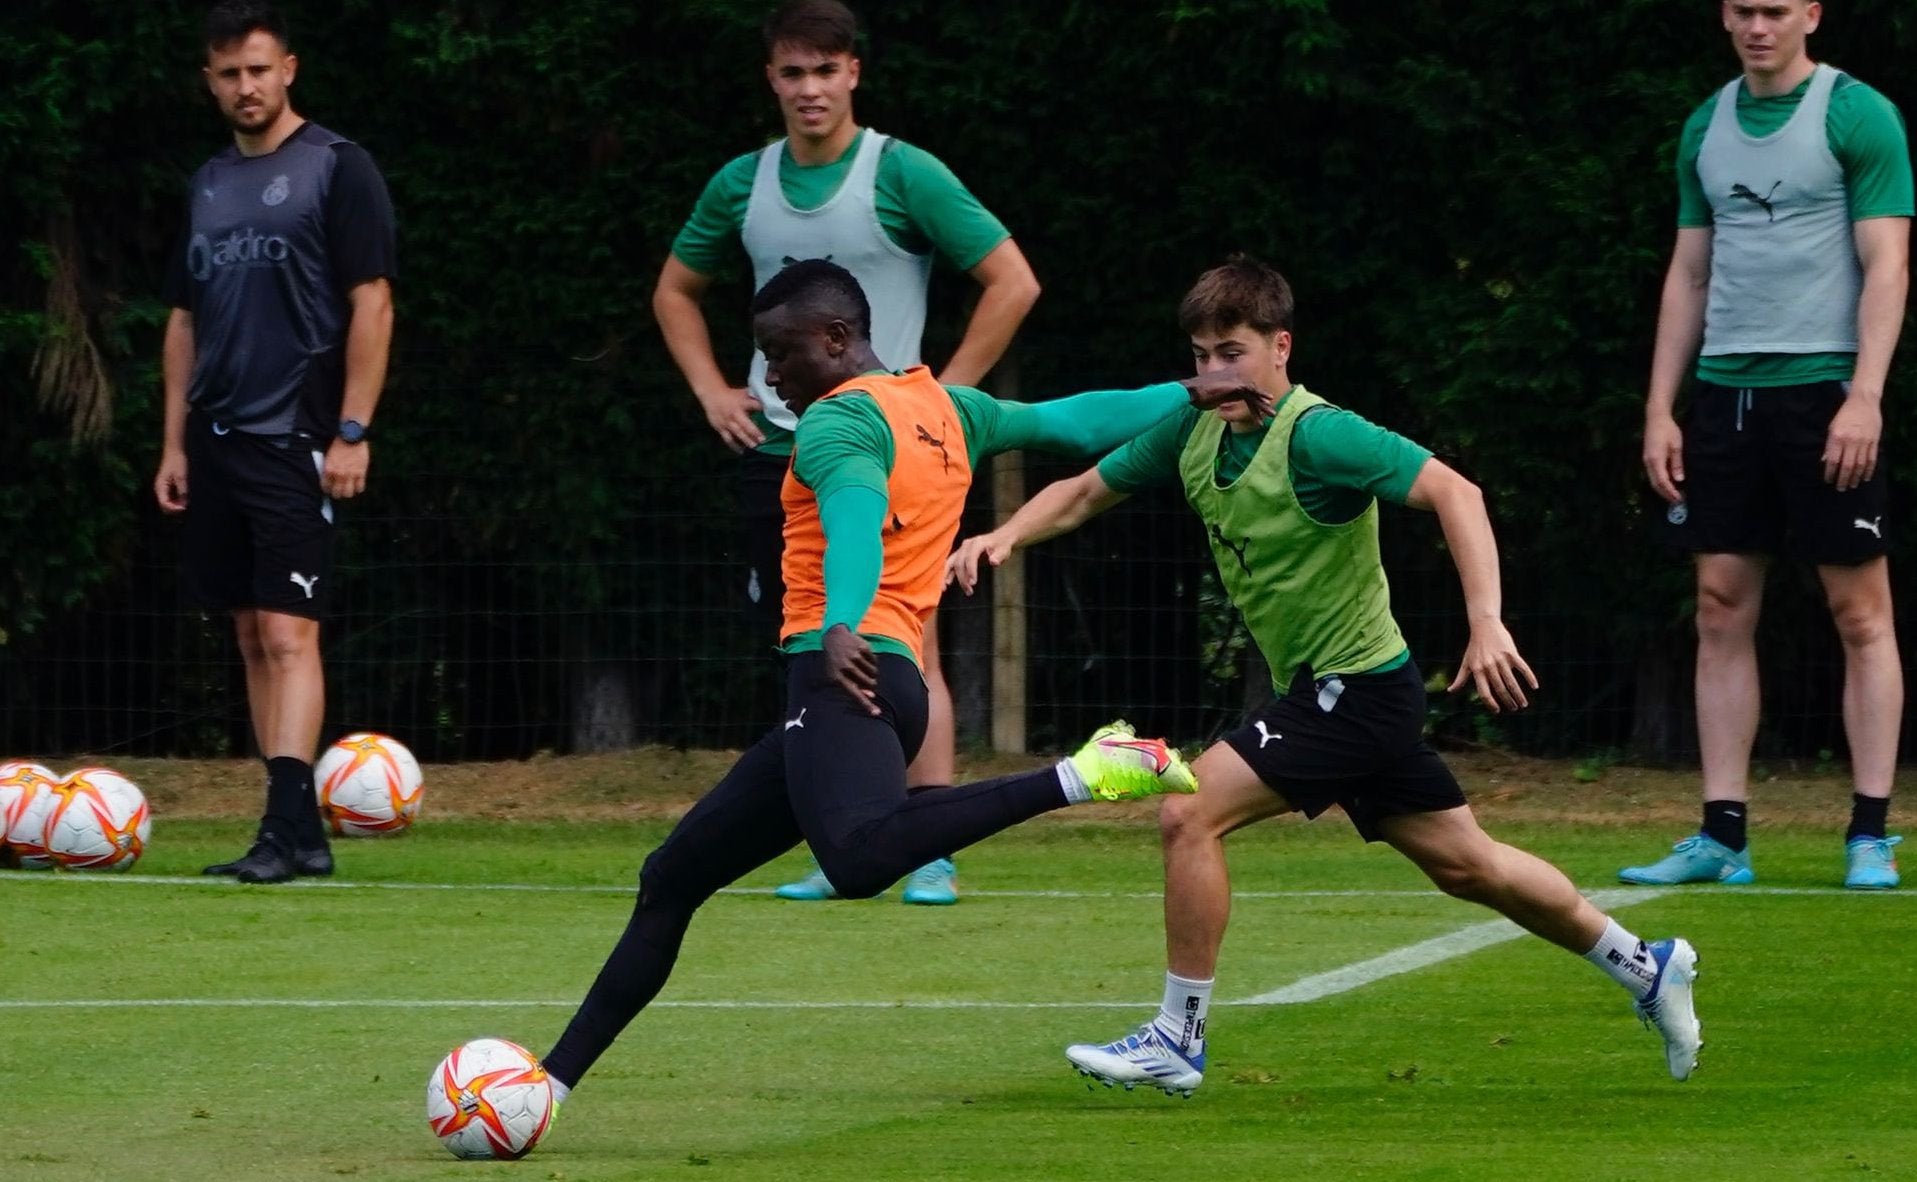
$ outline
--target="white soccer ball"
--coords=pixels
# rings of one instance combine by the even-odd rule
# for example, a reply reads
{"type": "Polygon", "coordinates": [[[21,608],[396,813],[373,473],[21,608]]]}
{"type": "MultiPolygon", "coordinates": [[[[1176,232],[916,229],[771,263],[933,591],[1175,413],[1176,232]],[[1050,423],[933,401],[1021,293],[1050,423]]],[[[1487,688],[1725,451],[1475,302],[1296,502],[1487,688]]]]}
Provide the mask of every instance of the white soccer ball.
{"type": "Polygon", "coordinates": [[[376,836],[404,831],[416,819],[423,801],[423,781],[418,762],[404,745],[389,736],[373,733],[354,733],[339,740],[322,755],[313,772],[320,809],[333,832],[340,836],[376,836]]]}
{"type": "Polygon", "coordinates": [[[555,1106],[550,1079],[540,1062],[521,1046],[500,1038],[480,1038],[468,1042],[452,1051],[429,1076],[426,1092],[427,1119],[434,1133],[451,1153],[462,1159],[514,1160],[530,1152],[549,1127],[555,1106]]]}
{"type": "Polygon", "coordinates": [[[0,766],[0,841],[10,861],[25,869],[50,869],[56,864],[44,850],[45,816],[53,804],[52,793],[60,780],[51,770],[41,765],[20,761],[12,761],[0,766]]]}
{"type": "Polygon", "coordinates": [[[110,768],[90,767],[74,771],[50,790],[51,803],[45,816],[43,844],[47,855],[62,869],[128,871],[144,852],[151,830],[150,810],[143,794],[135,784],[110,768]]]}

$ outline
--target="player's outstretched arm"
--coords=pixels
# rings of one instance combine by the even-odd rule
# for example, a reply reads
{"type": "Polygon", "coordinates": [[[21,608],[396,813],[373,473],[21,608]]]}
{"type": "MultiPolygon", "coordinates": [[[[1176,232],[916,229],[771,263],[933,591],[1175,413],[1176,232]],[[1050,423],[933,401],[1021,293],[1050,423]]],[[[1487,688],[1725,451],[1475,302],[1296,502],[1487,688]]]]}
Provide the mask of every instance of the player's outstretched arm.
{"type": "Polygon", "coordinates": [[[1110,489],[1095,466],[1078,476],[1051,483],[1017,510],[1005,523],[989,533],[965,539],[947,560],[946,585],[956,582],[968,596],[975,591],[981,560],[996,568],[1015,550],[1071,532],[1092,518],[1126,499],[1126,494],[1110,489]]]}
{"type": "Polygon", "coordinates": [[[1029,448],[1075,457],[1098,456],[1142,434],[1170,416],[1189,408],[1211,410],[1232,402],[1247,402],[1263,415],[1271,412],[1272,398],[1234,370],[1226,369],[1133,390],[1087,392],[1037,404],[998,402],[1002,425],[994,442],[986,448],[986,454],[1029,448]]]}
{"type": "Polygon", "coordinates": [[[729,448],[738,453],[764,443],[764,435],[751,416],[760,406],[749,390],[728,384],[717,364],[701,302],[711,283],[710,277],[687,266],[675,256],[668,255],[656,285],[652,305],[669,353],[703,408],[709,424],[729,448]]]}
{"type": "Polygon", "coordinates": [[[1493,713],[1528,707],[1526,688],[1536,690],[1537,680],[1501,619],[1501,583],[1496,542],[1480,488],[1435,458],[1425,462],[1404,503],[1437,513],[1461,580],[1471,634],[1458,674],[1447,690],[1454,693],[1469,682],[1493,713]]]}

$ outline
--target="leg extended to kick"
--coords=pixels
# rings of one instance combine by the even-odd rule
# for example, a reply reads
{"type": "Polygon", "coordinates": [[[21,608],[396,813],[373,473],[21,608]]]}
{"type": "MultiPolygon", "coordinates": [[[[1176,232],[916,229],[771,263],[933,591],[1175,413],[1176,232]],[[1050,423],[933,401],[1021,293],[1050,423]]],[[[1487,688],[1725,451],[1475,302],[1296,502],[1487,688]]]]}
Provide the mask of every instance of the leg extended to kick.
{"type": "Polygon", "coordinates": [[[1669,1070],[1675,1079],[1686,1080],[1695,1066],[1702,1039],[1691,998],[1697,956],[1687,941],[1673,938],[1646,945],[1585,899],[1557,867],[1527,852],[1490,838],[1467,806],[1439,811],[1401,814],[1380,819],[1378,833],[1448,894],[1491,908],[1530,932],[1590,961],[1633,995],[1639,1016],[1664,1037],[1669,1070]]]}
{"type": "Polygon", "coordinates": [[[563,1093],[570,1090],[666,983],[695,910],[717,891],[797,844],[801,833],[787,803],[780,735],[774,731],[744,753],[725,778],[685,815],[643,865],[637,901],[628,924],[568,1026],[543,1062],[563,1093]]]}
{"type": "Polygon", "coordinates": [[[1075,755],[1049,768],[908,795],[905,770],[924,733],[926,690],[916,667],[906,657],[880,654],[877,717],[826,676],[821,653],[803,653],[794,658],[789,676],[788,716],[785,733],[786,777],[792,810],[823,872],[841,896],[858,899],[875,895],[912,870],[1040,814],[1074,803],[1192,791],[1191,769],[1160,740],[1139,738],[1121,723],[1103,729],[1075,755]]]}

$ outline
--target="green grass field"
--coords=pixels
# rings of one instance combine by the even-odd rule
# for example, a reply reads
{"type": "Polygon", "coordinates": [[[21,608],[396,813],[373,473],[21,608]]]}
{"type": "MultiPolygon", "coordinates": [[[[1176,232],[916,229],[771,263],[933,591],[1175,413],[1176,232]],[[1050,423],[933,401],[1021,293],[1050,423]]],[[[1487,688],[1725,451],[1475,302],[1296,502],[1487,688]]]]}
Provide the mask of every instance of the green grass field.
{"type": "MultiPolygon", "coordinates": [[[[1410,867],[1330,820],[1258,827],[1233,839],[1235,907],[1212,1018],[1211,1065],[1195,1100],[1086,1088],[1059,1055],[1066,1041],[1113,1038],[1151,1013],[1162,974],[1155,834],[1142,823],[1035,825],[990,841],[959,861],[966,899],[954,909],[905,908],[896,901],[791,905],[764,892],[802,865],[792,856],[710,905],[695,924],[673,982],[583,1083],[542,1147],[516,1165],[455,1162],[423,1122],[424,1078],[451,1045],[487,1033],[549,1047],[625,920],[636,867],[663,824],[438,820],[401,839],[340,845],[341,877],[326,885],[260,888],[147,878],[184,875],[243,844],[249,827],[229,820],[161,821],[136,880],[0,873],[0,1172],[10,1182],[345,1178],[704,1179],[1565,1178],[1787,1179],[1917,1176],[1917,960],[1906,941],[1917,922],[1917,894],[1845,895],[1833,831],[1770,827],[1759,837],[1759,886],[1629,894],[1615,914],[1642,936],[1683,933],[1700,948],[1704,1062],[1686,1085],[1668,1079],[1658,1038],[1637,1026],[1624,993],[1583,962],[1529,938],[1503,940],[1414,969],[1296,1004],[1231,1003],[1485,924],[1491,915],[1429,892],[1410,867]]],[[[1669,827],[1501,825],[1498,834],[1556,860],[1586,890],[1610,890],[1613,870],[1669,843],[1669,827]]]]}

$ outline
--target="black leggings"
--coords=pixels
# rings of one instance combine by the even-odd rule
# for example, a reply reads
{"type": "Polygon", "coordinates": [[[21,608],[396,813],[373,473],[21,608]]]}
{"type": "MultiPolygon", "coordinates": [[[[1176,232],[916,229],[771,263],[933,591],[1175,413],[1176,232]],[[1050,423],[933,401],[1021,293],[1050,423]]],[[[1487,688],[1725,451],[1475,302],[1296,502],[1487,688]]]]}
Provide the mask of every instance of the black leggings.
{"type": "Polygon", "coordinates": [[[889,653],[878,656],[880,716],[872,717],[826,675],[822,652],[795,655],[788,670],[786,719],[741,756],[721,782],[695,805],[643,864],[638,901],[627,927],[563,1035],[544,1059],[549,1072],[568,1087],[576,1082],[665,984],[694,911],[711,895],[805,840],[838,894],[851,899],[875,896],[915,868],[1067,802],[1054,768],[908,795],[904,771],[924,738],[927,705],[924,681],[912,661],[889,653]]]}

